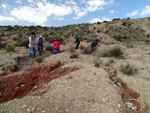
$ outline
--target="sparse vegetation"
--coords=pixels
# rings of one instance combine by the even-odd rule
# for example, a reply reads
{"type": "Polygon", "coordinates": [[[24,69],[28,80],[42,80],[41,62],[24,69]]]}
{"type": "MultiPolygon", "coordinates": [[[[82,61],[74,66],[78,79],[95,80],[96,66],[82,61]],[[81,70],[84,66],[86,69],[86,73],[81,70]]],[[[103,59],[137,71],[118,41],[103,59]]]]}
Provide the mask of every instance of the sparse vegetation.
{"type": "Polygon", "coordinates": [[[136,71],[136,70],[132,65],[128,64],[124,65],[122,65],[120,66],[120,70],[125,74],[129,75],[133,75],[134,71],[136,71]]]}
{"type": "Polygon", "coordinates": [[[83,52],[83,54],[90,54],[94,52],[96,50],[94,49],[89,48],[91,47],[86,47],[82,46],[80,47],[83,52]]]}
{"type": "Polygon", "coordinates": [[[15,50],[15,46],[16,45],[13,44],[5,46],[5,50],[8,52],[14,52],[15,50]]]}
{"type": "Polygon", "coordinates": [[[79,54],[77,53],[71,53],[70,58],[78,58],[79,54]]]}
{"type": "Polygon", "coordinates": [[[43,62],[44,57],[43,56],[39,56],[34,59],[39,63],[43,62]]]}
{"type": "Polygon", "coordinates": [[[50,51],[51,49],[49,44],[45,44],[45,49],[46,51],[50,51]]]}
{"type": "Polygon", "coordinates": [[[5,44],[2,44],[0,41],[0,49],[4,48],[5,46],[5,44]]]}
{"type": "Polygon", "coordinates": [[[107,50],[102,50],[104,51],[100,52],[100,56],[105,57],[114,57],[118,58],[122,56],[123,54],[123,53],[120,47],[114,47],[114,48],[107,50]]]}
{"type": "Polygon", "coordinates": [[[109,63],[112,63],[110,64],[114,63],[114,59],[109,59],[109,63]]]}
{"type": "Polygon", "coordinates": [[[100,59],[95,59],[93,62],[95,67],[99,67],[102,62],[102,60],[100,59]]]}
{"type": "Polygon", "coordinates": [[[71,54],[72,53],[74,53],[74,51],[75,51],[73,47],[70,49],[71,54]]]}

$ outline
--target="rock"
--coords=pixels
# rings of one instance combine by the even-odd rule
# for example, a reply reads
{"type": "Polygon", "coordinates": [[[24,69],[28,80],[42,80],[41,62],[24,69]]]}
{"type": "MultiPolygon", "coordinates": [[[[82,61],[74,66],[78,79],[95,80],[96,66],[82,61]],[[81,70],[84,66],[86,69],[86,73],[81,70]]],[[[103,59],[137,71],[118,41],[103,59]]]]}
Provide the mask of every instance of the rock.
{"type": "Polygon", "coordinates": [[[19,85],[22,87],[23,87],[26,85],[24,84],[19,85]]]}
{"type": "Polygon", "coordinates": [[[122,107],[120,106],[122,105],[118,104],[118,108],[122,107]]]}
{"type": "Polygon", "coordinates": [[[128,110],[136,111],[137,109],[136,105],[135,107],[133,103],[127,102],[125,103],[128,110]]]}
{"type": "Polygon", "coordinates": [[[117,113],[119,113],[119,110],[116,110],[117,113]]]}
{"type": "Polygon", "coordinates": [[[34,89],[38,88],[36,87],[38,86],[34,86],[34,89]]]}
{"type": "Polygon", "coordinates": [[[31,110],[32,112],[36,110],[36,108],[31,108],[31,110]]]}
{"type": "Polygon", "coordinates": [[[68,112],[70,110],[67,109],[64,111],[68,112]]]}
{"type": "Polygon", "coordinates": [[[119,82],[115,83],[120,87],[122,87],[121,83],[119,82]]]}
{"type": "Polygon", "coordinates": [[[127,102],[125,103],[128,110],[131,110],[133,106],[133,103],[127,102]]]}
{"type": "Polygon", "coordinates": [[[23,107],[23,109],[27,107],[27,105],[23,105],[22,109],[23,107]]]}

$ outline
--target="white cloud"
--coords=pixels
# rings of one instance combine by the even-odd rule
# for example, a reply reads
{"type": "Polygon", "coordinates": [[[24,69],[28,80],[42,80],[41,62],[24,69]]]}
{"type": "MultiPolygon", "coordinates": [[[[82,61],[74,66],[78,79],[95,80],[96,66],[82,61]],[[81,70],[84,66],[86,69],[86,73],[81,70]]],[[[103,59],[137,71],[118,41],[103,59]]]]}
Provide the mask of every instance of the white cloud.
{"type": "Polygon", "coordinates": [[[98,22],[102,21],[98,18],[93,18],[95,19],[92,19],[88,22],[92,23],[98,22]]]}
{"type": "MultiPolygon", "coordinates": [[[[103,0],[88,0],[84,6],[80,7],[76,4],[75,3],[73,10],[74,8],[75,14],[76,16],[72,18],[74,19],[78,19],[86,15],[90,12],[94,12],[95,11],[104,9],[105,6],[109,4],[112,4],[113,2],[113,0],[107,0],[109,1],[103,0]]],[[[86,2],[83,0],[79,0],[82,1],[84,3],[86,2]]]]}
{"type": "Polygon", "coordinates": [[[7,5],[6,4],[2,4],[1,7],[5,9],[7,8],[7,5]]]}
{"type": "Polygon", "coordinates": [[[16,22],[16,20],[15,19],[11,17],[7,17],[3,16],[0,15],[0,22],[3,21],[12,21],[16,22]]]}
{"type": "Polygon", "coordinates": [[[104,0],[89,0],[87,3],[87,10],[90,12],[96,11],[98,9],[103,9],[103,6],[107,4],[106,3],[104,0]]]}
{"type": "Polygon", "coordinates": [[[84,12],[79,12],[75,15],[77,16],[72,18],[75,19],[75,20],[80,18],[86,15],[88,13],[84,12]]]}
{"type": "Polygon", "coordinates": [[[82,4],[86,3],[86,0],[80,0],[78,1],[82,4]]]}
{"type": "Polygon", "coordinates": [[[59,17],[71,14],[72,12],[72,11],[71,7],[70,7],[63,5],[57,6],[59,5],[51,4],[48,2],[45,4],[41,3],[43,2],[38,2],[37,5],[37,7],[34,7],[24,6],[20,8],[15,8],[11,11],[11,15],[16,17],[17,19],[27,21],[31,23],[34,23],[38,25],[42,25],[46,23],[44,22],[46,22],[48,17],[53,15],[57,17],[59,17]]]}
{"type": "Polygon", "coordinates": [[[34,0],[26,0],[30,3],[34,3],[34,0]]]}
{"type": "Polygon", "coordinates": [[[105,6],[109,4],[112,4],[113,2],[113,0],[105,1],[107,0],[88,0],[87,5],[87,11],[92,12],[98,10],[104,9],[104,5],[105,6]]]}
{"type": "Polygon", "coordinates": [[[100,22],[107,21],[111,21],[111,19],[106,17],[102,17],[102,19],[96,18],[90,20],[89,22],[91,23],[100,22]]]}
{"type": "Polygon", "coordinates": [[[17,0],[16,3],[21,4],[22,4],[22,1],[21,0],[17,0]]]}
{"type": "Polygon", "coordinates": [[[136,10],[130,13],[126,14],[127,17],[132,17],[138,14],[139,12],[140,11],[136,10]]]}
{"type": "Polygon", "coordinates": [[[19,9],[15,8],[12,12],[11,10],[11,15],[16,17],[17,19],[27,21],[31,23],[34,23],[38,25],[44,24],[47,20],[47,17],[40,12],[36,9],[25,6],[19,9]]]}
{"type": "MultiPolygon", "coordinates": [[[[73,19],[78,19],[82,17],[87,15],[89,12],[93,12],[94,11],[103,9],[105,5],[112,4],[114,0],[88,0],[86,3],[85,0],[81,0],[78,2],[74,1],[76,0],[71,0],[65,1],[62,5],[61,3],[57,4],[51,3],[46,0],[26,0],[29,2],[29,6],[24,6],[16,8],[15,8],[10,12],[11,16],[13,16],[20,20],[27,21],[31,23],[33,23],[37,25],[44,25],[47,21],[48,17],[53,16],[58,17],[60,21],[61,20],[64,19],[64,16],[71,15],[73,16],[73,19]]],[[[18,2],[22,0],[17,0],[18,2]]]]}
{"type": "Polygon", "coordinates": [[[150,13],[150,6],[146,6],[142,11],[140,14],[142,16],[149,15],[150,13]]]}
{"type": "Polygon", "coordinates": [[[113,14],[118,12],[119,11],[112,10],[109,12],[113,14]]]}

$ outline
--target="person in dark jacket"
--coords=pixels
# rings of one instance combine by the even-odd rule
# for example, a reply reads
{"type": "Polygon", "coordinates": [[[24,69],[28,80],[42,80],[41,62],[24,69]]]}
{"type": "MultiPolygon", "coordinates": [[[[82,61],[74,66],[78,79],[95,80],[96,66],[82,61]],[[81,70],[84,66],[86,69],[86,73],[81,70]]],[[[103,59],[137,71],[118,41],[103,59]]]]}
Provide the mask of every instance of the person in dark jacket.
{"type": "Polygon", "coordinates": [[[98,46],[98,39],[94,39],[96,40],[92,42],[91,45],[91,49],[93,49],[97,50],[98,48],[97,44],[98,46]]]}
{"type": "Polygon", "coordinates": [[[80,42],[80,41],[77,35],[75,35],[75,41],[76,45],[75,49],[78,49],[80,42]]]}

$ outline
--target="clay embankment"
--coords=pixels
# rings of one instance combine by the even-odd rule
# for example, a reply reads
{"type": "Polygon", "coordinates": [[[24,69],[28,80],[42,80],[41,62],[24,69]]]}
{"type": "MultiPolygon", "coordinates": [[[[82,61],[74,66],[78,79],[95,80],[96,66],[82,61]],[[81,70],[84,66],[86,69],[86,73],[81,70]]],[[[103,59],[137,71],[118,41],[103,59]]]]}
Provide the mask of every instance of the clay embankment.
{"type": "MultiPolygon", "coordinates": [[[[21,98],[28,94],[30,91],[39,90],[43,85],[44,84],[52,80],[53,79],[57,78],[66,74],[70,72],[75,70],[75,68],[62,68],[61,65],[60,61],[53,63],[40,64],[36,64],[19,72],[17,72],[13,74],[6,76],[2,77],[0,80],[0,103],[5,102],[9,100],[11,100],[15,98],[21,98]]],[[[46,92],[41,92],[43,93],[47,92],[45,91],[46,92]]],[[[38,94],[37,92],[36,94],[38,94]]]]}

